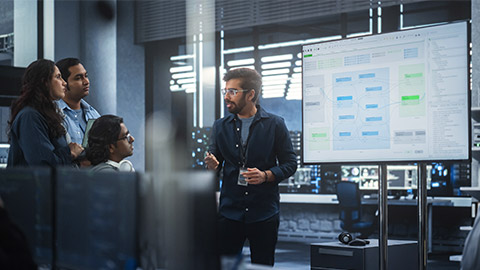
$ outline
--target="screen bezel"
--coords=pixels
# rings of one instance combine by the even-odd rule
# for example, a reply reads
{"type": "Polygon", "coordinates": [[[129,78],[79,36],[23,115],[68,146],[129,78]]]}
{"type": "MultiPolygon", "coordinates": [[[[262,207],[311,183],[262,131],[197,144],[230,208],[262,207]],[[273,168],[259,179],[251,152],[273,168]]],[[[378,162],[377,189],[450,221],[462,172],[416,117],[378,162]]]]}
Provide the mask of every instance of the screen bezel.
{"type": "MultiPolygon", "coordinates": [[[[452,161],[461,162],[471,162],[472,158],[472,134],[471,130],[472,126],[471,119],[471,84],[469,78],[467,78],[467,102],[468,106],[467,111],[468,140],[467,147],[468,158],[448,159],[441,159],[429,158],[417,160],[407,159],[397,159],[377,160],[373,159],[369,160],[350,160],[346,159],[345,161],[334,160],[330,161],[326,160],[314,161],[310,161],[306,162],[304,157],[305,153],[304,132],[305,132],[304,109],[304,105],[303,96],[304,92],[303,77],[303,69],[302,71],[302,100],[301,104],[302,108],[302,125],[301,148],[301,163],[304,165],[338,164],[354,164],[358,165],[369,164],[389,164],[396,165],[400,164],[417,163],[446,162],[452,161]]],[[[387,33],[375,34],[376,35],[383,35],[387,34],[414,31],[421,29],[432,28],[453,24],[465,24],[467,42],[466,46],[467,64],[465,68],[467,69],[467,74],[470,74],[469,67],[469,63],[471,63],[471,55],[469,52],[470,48],[467,44],[471,44],[471,23],[467,20],[462,20],[458,21],[454,21],[419,27],[411,29],[401,30],[387,33]]],[[[302,66],[303,68],[304,56],[304,47],[318,44],[331,43],[347,40],[362,38],[372,36],[368,35],[369,36],[345,38],[340,40],[334,40],[302,45],[302,66]]]]}

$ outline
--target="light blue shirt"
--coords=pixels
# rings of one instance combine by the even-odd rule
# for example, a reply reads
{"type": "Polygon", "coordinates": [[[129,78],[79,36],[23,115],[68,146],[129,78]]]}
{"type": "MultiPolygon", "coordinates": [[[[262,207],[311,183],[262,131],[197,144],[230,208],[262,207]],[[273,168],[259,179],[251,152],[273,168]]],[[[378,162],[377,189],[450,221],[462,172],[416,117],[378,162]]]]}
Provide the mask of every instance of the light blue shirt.
{"type": "Polygon", "coordinates": [[[65,127],[71,139],[71,141],[76,143],[81,144],[85,133],[85,124],[90,119],[97,119],[100,115],[92,106],[82,99],[81,102],[81,108],[83,111],[83,117],[86,118],[81,121],[78,117],[76,112],[72,109],[61,99],[56,101],[58,106],[65,116],[64,121],[65,127]]]}

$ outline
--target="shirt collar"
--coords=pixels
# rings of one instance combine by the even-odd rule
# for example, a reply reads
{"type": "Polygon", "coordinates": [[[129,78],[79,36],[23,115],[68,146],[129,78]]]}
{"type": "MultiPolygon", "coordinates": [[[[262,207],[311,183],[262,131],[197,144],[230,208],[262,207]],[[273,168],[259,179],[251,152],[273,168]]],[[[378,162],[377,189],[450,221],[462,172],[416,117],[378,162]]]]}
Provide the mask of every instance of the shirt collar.
{"type": "MultiPolygon", "coordinates": [[[[269,118],[269,116],[267,112],[259,105],[256,105],[257,111],[255,115],[254,120],[255,121],[261,118],[269,118]]],[[[226,117],[226,121],[229,122],[233,121],[235,119],[239,119],[237,114],[231,114],[226,117]]]]}
{"type": "MultiPolygon", "coordinates": [[[[72,111],[72,110],[68,105],[63,99],[61,99],[57,101],[58,106],[62,111],[66,109],[72,111]]],[[[85,100],[81,99],[81,108],[88,111],[91,110],[92,106],[88,104],[85,100]]]]}
{"type": "Polygon", "coordinates": [[[120,168],[120,163],[114,162],[116,161],[108,160],[104,163],[106,163],[118,169],[120,168]]]}

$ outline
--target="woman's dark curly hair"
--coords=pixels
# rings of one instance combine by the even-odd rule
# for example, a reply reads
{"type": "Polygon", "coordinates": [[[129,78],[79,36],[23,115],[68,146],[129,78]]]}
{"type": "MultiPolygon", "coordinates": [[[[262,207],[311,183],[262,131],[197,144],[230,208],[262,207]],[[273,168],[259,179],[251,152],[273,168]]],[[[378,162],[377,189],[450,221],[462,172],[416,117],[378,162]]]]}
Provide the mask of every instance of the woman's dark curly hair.
{"type": "Polygon", "coordinates": [[[98,118],[93,124],[88,134],[88,146],[86,150],[86,158],[90,161],[92,165],[96,165],[100,163],[105,162],[108,160],[110,153],[109,148],[111,143],[112,144],[116,145],[119,136],[121,131],[121,123],[123,123],[123,118],[113,115],[105,115],[98,118]]]}
{"type": "Polygon", "coordinates": [[[45,119],[49,128],[49,138],[57,138],[66,134],[66,131],[62,124],[63,122],[63,117],[58,111],[57,106],[52,98],[50,93],[51,83],[55,69],[55,65],[53,61],[44,59],[40,59],[31,63],[27,68],[23,76],[20,97],[11,104],[11,115],[8,124],[10,129],[17,115],[24,107],[29,106],[37,110],[45,119]]]}

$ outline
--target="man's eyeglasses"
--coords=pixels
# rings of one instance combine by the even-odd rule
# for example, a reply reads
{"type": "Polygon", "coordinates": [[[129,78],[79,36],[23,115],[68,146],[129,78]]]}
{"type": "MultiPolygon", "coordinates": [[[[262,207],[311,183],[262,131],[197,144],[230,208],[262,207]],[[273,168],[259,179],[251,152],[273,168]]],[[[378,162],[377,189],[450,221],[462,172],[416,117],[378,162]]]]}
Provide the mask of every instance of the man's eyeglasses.
{"type": "Polygon", "coordinates": [[[228,95],[235,96],[236,96],[238,92],[246,92],[251,90],[237,89],[232,89],[234,88],[228,89],[224,88],[222,89],[221,90],[221,91],[224,96],[228,94],[228,95]]]}
{"type": "Polygon", "coordinates": [[[126,139],[128,143],[132,143],[133,141],[133,137],[130,133],[128,134],[123,137],[118,139],[119,140],[124,140],[126,139]]]}

